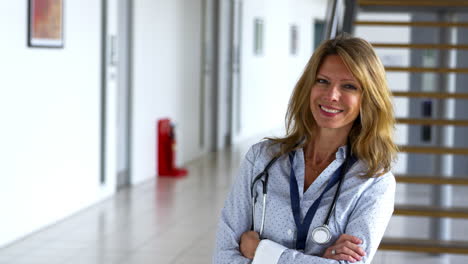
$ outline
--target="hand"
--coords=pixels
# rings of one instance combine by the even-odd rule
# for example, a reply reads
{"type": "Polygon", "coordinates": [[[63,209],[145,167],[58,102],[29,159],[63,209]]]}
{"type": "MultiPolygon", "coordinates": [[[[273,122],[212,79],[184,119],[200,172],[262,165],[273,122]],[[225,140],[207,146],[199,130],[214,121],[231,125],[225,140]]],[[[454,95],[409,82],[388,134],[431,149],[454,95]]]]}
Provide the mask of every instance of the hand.
{"type": "Polygon", "coordinates": [[[362,244],[362,240],[354,236],[346,234],[342,234],[334,244],[326,249],[323,255],[324,258],[349,261],[354,262],[359,261],[366,255],[365,251],[358,245],[362,244]]]}
{"type": "Polygon", "coordinates": [[[260,242],[260,238],[258,233],[254,231],[247,231],[242,234],[240,240],[240,251],[243,256],[249,259],[253,259],[255,254],[255,252],[260,242]]]}

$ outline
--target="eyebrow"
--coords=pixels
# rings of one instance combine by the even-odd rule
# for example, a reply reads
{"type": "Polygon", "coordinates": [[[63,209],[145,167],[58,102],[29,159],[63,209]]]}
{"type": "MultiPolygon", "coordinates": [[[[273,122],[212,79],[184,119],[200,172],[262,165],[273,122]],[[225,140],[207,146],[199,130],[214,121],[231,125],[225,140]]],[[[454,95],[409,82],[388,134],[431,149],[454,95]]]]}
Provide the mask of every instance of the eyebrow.
{"type": "MultiPolygon", "coordinates": [[[[339,81],[350,81],[358,83],[357,80],[353,79],[342,79],[339,81]]],[[[317,76],[321,75],[322,76],[328,79],[329,79],[331,78],[325,75],[326,74],[317,73],[317,76]]]]}

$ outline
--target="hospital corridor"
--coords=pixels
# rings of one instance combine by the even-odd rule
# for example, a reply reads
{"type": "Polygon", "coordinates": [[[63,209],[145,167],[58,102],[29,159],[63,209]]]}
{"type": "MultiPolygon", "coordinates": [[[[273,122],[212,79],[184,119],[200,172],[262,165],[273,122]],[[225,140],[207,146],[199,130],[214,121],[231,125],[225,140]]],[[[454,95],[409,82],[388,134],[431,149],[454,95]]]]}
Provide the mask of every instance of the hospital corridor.
{"type": "MultiPolygon", "coordinates": [[[[468,264],[468,20],[468,0],[88,0],[38,0],[16,1],[0,0],[0,31],[5,33],[0,44],[0,238],[0,264],[214,264],[215,240],[221,210],[239,172],[241,163],[251,146],[265,138],[285,136],[285,120],[291,95],[302,76],[306,76],[308,62],[315,50],[328,40],[344,36],[361,38],[369,49],[380,70],[381,84],[388,82],[385,105],[395,113],[394,139],[387,137],[397,158],[391,168],[391,189],[396,185],[394,212],[386,207],[388,226],[371,263],[378,264],[468,264]]],[[[287,186],[271,180],[290,193],[292,213],[282,211],[283,220],[291,216],[297,229],[274,224],[279,240],[295,241],[292,234],[307,234],[299,220],[298,199],[291,179],[287,186]]],[[[342,100],[355,114],[343,128],[354,127],[362,112],[359,85],[349,86],[348,101],[342,100]]],[[[309,108],[332,118],[348,110],[318,103],[319,93],[314,109],[308,99],[309,108]]],[[[338,153],[326,162],[309,166],[317,171],[310,184],[334,163],[339,173],[338,153]]],[[[252,206],[253,222],[264,218],[261,208],[267,208],[270,197],[259,207],[252,206]]],[[[349,67],[332,52],[332,66],[340,65],[339,73],[349,73],[349,67]]],[[[373,226],[373,213],[361,213],[359,220],[373,226]]],[[[334,203],[322,217],[338,214],[334,203]]],[[[378,101],[364,86],[367,102],[378,101]]],[[[267,233],[273,230],[267,217],[263,222],[267,233]]],[[[290,161],[293,165],[295,149],[289,147],[290,161]]],[[[327,263],[352,263],[322,258],[327,263]]],[[[333,181],[340,187],[344,173],[333,181]]],[[[381,107],[370,111],[375,115],[384,112],[381,107]]],[[[347,224],[349,214],[343,213],[343,227],[347,224]]],[[[313,87],[321,82],[314,74],[313,87]]],[[[316,249],[325,245],[314,239],[316,249]]],[[[390,114],[378,120],[393,120],[390,114]]],[[[305,258],[317,258],[312,253],[305,258]]]]}

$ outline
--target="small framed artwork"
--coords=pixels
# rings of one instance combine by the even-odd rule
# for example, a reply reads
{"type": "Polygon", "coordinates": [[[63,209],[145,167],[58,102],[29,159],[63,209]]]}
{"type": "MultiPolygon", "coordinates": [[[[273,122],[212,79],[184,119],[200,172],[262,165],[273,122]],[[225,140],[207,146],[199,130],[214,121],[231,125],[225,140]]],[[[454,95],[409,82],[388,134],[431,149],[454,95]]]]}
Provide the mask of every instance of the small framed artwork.
{"type": "Polygon", "coordinates": [[[296,25],[291,25],[290,28],[290,55],[297,55],[298,53],[298,26],[296,25]]]}
{"type": "Polygon", "coordinates": [[[263,53],[264,47],[264,43],[263,39],[264,37],[264,23],[263,19],[259,18],[256,18],[254,21],[254,54],[257,55],[262,55],[263,53]]]}
{"type": "Polygon", "coordinates": [[[28,6],[29,10],[28,15],[28,47],[34,47],[59,48],[63,48],[63,0],[28,0],[28,6]]]}

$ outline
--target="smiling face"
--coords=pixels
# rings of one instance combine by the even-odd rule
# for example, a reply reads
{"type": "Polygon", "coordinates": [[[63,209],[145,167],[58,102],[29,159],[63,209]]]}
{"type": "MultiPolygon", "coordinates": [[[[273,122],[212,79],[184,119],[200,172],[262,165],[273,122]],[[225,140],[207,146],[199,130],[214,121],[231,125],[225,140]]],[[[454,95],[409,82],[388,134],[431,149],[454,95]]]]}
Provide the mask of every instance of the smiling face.
{"type": "Polygon", "coordinates": [[[319,132],[335,132],[349,133],[352,127],[354,121],[358,116],[360,112],[362,89],[357,81],[344,63],[339,55],[327,55],[318,70],[315,82],[311,90],[310,97],[310,106],[312,114],[320,131],[319,132]]]}

